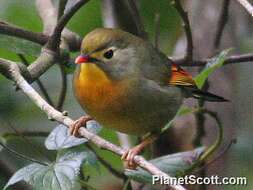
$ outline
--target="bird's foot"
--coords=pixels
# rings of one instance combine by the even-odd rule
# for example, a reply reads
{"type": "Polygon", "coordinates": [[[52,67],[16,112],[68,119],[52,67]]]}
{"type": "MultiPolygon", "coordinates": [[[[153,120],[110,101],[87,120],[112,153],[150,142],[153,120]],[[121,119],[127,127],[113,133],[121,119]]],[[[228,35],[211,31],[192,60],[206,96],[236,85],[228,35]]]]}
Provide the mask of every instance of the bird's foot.
{"type": "Polygon", "coordinates": [[[126,164],[126,168],[130,169],[134,169],[132,170],[136,169],[137,165],[134,160],[134,157],[140,153],[142,149],[141,147],[137,145],[137,146],[134,147],[125,151],[121,158],[124,162],[126,164]]]}
{"type": "Polygon", "coordinates": [[[87,115],[85,116],[83,116],[78,119],[74,121],[73,126],[72,124],[69,128],[70,134],[76,137],[80,136],[79,135],[79,131],[78,133],[79,129],[83,126],[86,126],[86,123],[91,120],[93,119],[89,116],[87,115]]]}
{"type": "Polygon", "coordinates": [[[157,134],[151,134],[149,135],[139,144],[132,148],[128,150],[122,155],[121,159],[126,162],[126,167],[130,169],[136,169],[137,165],[134,160],[134,157],[140,153],[145,147],[151,143],[156,139],[157,139],[157,134]]]}

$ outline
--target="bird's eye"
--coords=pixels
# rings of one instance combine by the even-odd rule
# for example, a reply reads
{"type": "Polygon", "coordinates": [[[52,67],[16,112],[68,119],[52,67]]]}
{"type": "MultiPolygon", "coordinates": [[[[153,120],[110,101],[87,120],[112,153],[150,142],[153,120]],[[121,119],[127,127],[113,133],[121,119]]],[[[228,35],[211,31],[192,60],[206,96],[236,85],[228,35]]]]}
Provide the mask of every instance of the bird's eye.
{"type": "Polygon", "coordinates": [[[109,50],[105,52],[104,55],[105,58],[109,59],[113,57],[113,52],[114,54],[113,50],[109,50]]]}

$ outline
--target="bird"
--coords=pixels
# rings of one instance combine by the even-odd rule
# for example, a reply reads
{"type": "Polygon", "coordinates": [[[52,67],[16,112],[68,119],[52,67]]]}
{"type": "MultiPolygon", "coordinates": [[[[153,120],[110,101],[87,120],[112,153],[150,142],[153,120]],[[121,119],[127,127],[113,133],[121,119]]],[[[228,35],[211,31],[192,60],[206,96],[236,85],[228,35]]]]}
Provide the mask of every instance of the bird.
{"type": "Polygon", "coordinates": [[[70,134],[76,136],[80,127],[85,125],[90,120],[95,120],[104,127],[127,134],[145,137],[141,143],[126,151],[121,157],[127,164],[128,168],[135,168],[134,156],[138,154],[149,144],[158,138],[161,130],[176,114],[184,98],[192,97],[209,101],[226,102],[226,99],[211,93],[199,90],[192,76],[172,61],[163,53],[157,49],[149,42],[135,35],[119,29],[105,28],[97,28],[87,34],[82,41],[81,48],[81,54],[75,59],[76,69],[73,76],[73,88],[76,99],[88,115],[83,116],[76,120],[70,127],[70,134]]]}

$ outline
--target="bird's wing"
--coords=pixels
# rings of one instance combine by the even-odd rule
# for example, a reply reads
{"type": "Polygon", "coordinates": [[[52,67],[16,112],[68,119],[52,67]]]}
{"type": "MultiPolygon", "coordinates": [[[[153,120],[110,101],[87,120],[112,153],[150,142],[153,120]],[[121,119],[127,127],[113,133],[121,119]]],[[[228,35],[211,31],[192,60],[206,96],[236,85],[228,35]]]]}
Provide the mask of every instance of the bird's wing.
{"type": "Polygon", "coordinates": [[[171,77],[169,83],[171,85],[180,86],[197,87],[195,82],[190,74],[189,74],[184,70],[182,68],[175,64],[172,64],[172,70],[171,77]]]}
{"type": "Polygon", "coordinates": [[[172,72],[171,77],[169,83],[169,85],[172,85],[180,87],[183,91],[186,97],[193,97],[197,99],[202,99],[208,101],[223,102],[228,101],[228,100],[224,98],[208,92],[205,92],[199,89],[198,88],[194,80],[191,75],[181,68],[175,64],[172,64],[172,72]]]}

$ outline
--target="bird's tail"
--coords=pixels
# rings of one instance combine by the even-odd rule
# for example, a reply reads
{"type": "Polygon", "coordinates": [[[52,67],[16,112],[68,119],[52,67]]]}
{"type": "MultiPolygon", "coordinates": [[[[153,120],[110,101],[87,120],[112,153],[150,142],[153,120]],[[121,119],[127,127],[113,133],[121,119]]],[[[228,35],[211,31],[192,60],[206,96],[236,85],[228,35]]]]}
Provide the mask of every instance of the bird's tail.
{"type": "Polygon", "coordinates": [[[172,85],[180,87],[185,94],[186,97],[193,97],[197,99],[200,99],[213,102],[225,102],[229,101],[229,100],[211,93],[203,91],[199,89],[198,88],[194,80],[191,75],[187,73],[187,72],[177,65],[173,64],[172,65],[172,72],[169,84],[172,85]]]}
{"type": "Polygon", "coordinates": [[[213,94],[212,93],[203,91],[196,88],[186,87],[184,87],[184,91],[186,91],[186,94],[189,98],[189,96],[197,99],[201,99],[206,101],[215,102],[226,102],[230,101],[220,96],[213,94]]]}

